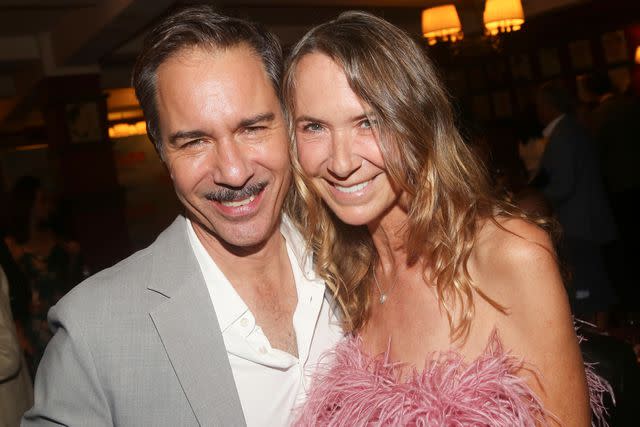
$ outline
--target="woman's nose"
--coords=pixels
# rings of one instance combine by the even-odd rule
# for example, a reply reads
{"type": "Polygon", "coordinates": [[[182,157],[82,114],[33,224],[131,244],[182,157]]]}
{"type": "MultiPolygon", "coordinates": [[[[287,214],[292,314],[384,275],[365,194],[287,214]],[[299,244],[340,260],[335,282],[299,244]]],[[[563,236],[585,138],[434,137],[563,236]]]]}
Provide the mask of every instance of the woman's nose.
{"type": "Polygon", "coordinates": [[[346,133],[341,131],[333,134],[331,147],[332,149],[330,160],[328,167],[331,173],[340,178],[346,178],[359,169],[362,163],[362,159],[354,152],[354,145],[351,136],[346,133]]]}

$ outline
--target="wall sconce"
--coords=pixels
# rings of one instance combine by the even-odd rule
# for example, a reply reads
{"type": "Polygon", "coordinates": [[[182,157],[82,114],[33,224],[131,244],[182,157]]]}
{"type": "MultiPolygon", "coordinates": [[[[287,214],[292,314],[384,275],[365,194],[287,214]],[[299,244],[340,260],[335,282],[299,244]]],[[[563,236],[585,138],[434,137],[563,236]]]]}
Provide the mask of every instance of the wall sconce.
{"type": "Polygon", "coordinates": [[[433,45],[440,41],[450,41],[454,42],[463,38],[463,35],[459,18],[455,6],[451,4],[425,9],[422,12],[422,27],[423,35],[428,41],[429,45],[433,45]]]}
{"type": "Polygon", "coordinates": [[[483,18],[484,23],[487,34],[494,36],[500,33],[516,31],[520,30],[525,21],[522,5],[520,0],[486,0],[483,18]]]}
{"type": "Polygon", "coordinates": [[[108,131],[110,138],[121,138],[136,135],[146,135],[146,121],[139,121],[134,124],[124,123],[119,123],[109,127],[108,131]]]}

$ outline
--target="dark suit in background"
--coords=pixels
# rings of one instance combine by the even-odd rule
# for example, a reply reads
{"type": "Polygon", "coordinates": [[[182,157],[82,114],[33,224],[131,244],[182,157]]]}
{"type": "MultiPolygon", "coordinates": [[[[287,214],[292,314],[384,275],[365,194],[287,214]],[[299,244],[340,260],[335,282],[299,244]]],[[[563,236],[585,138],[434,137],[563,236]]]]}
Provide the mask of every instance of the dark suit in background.
{"type": "Polygon", "coordinates": [[[636,206],[640,196],[640,100],[627,95],[607,93],[602,98],[598,106],[592,111],[590,122],[600,157],[605,185],[619,232],[619,241],[608,249],[609,261],[612,267],[614,283],[621,299],[623,308],[633,311],[640,311],[640,282],[635,271],[635,264],[640,257],[638,245],[640,238],[640,223],[636,206]]]}
{"type": "Polygon", "coordinates": [[[579,315],[605,311],[616,300],[606,271],[602,250],[603,245],[614,240],[616,236],[616,226],[604,190],[595,147],[587,132],[572,115],[566,114],[559,121],[548,136],[548,143],[542,158],[540,170],[546,177],[541,189],[552,205],[556,216],[563,229],[563,236],[561,251],[572,275],[569,292],[575,313],[579,315]]]}

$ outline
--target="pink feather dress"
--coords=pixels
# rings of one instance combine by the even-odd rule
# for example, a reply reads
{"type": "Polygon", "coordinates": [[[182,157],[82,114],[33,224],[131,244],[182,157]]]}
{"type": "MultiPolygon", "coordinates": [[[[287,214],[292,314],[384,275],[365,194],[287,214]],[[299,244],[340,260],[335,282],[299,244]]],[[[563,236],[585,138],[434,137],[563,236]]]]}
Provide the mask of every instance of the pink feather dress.
{"type": "MultiPolygon", "coordinates": [[[[368,356],[363,350],[361,341],[358,337],[347,338],[325,356],[312,381],[308,399],[296,415],[295,426],[456,426],[525,426],[548,425],[545,417],[554,416],[546,412],[540,400],[527,385],[525,379],[515,374],[523,365],[523,361],[503,350],[498,335],[494,333],[482,355],[470,363],[465,363],[460,355],[452,351],[428,360],[423,371],[412,370],[408,376],[400,364],[388,362],[388,353],[375,357],[368,356]]],[[[604,418],[606,411],[603,401],[604,393],[613,393],[606,381],[595,374],[591,366],[587,365],[587,376],[594,425],[607,425],[604,418]]]]}

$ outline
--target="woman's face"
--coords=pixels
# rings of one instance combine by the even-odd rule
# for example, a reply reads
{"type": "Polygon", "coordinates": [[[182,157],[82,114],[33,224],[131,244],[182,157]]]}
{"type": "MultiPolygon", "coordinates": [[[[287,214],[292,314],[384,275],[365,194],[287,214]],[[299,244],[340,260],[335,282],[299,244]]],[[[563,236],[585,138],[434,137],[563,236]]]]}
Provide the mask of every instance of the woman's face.
{"type": "Polygon", "coordinates": [[[315,189],[335,214],[344,222],[353,225],[366,225],[381,219],[386,212],[397,203],[399,192],[394,189],[385,168],[384,160],[379,148],[374,113],[350,88],[342,68],[326,55],[319,53],[305,55],[298,63],[295,73],[295,130],[299,163],[315,189]]]}

